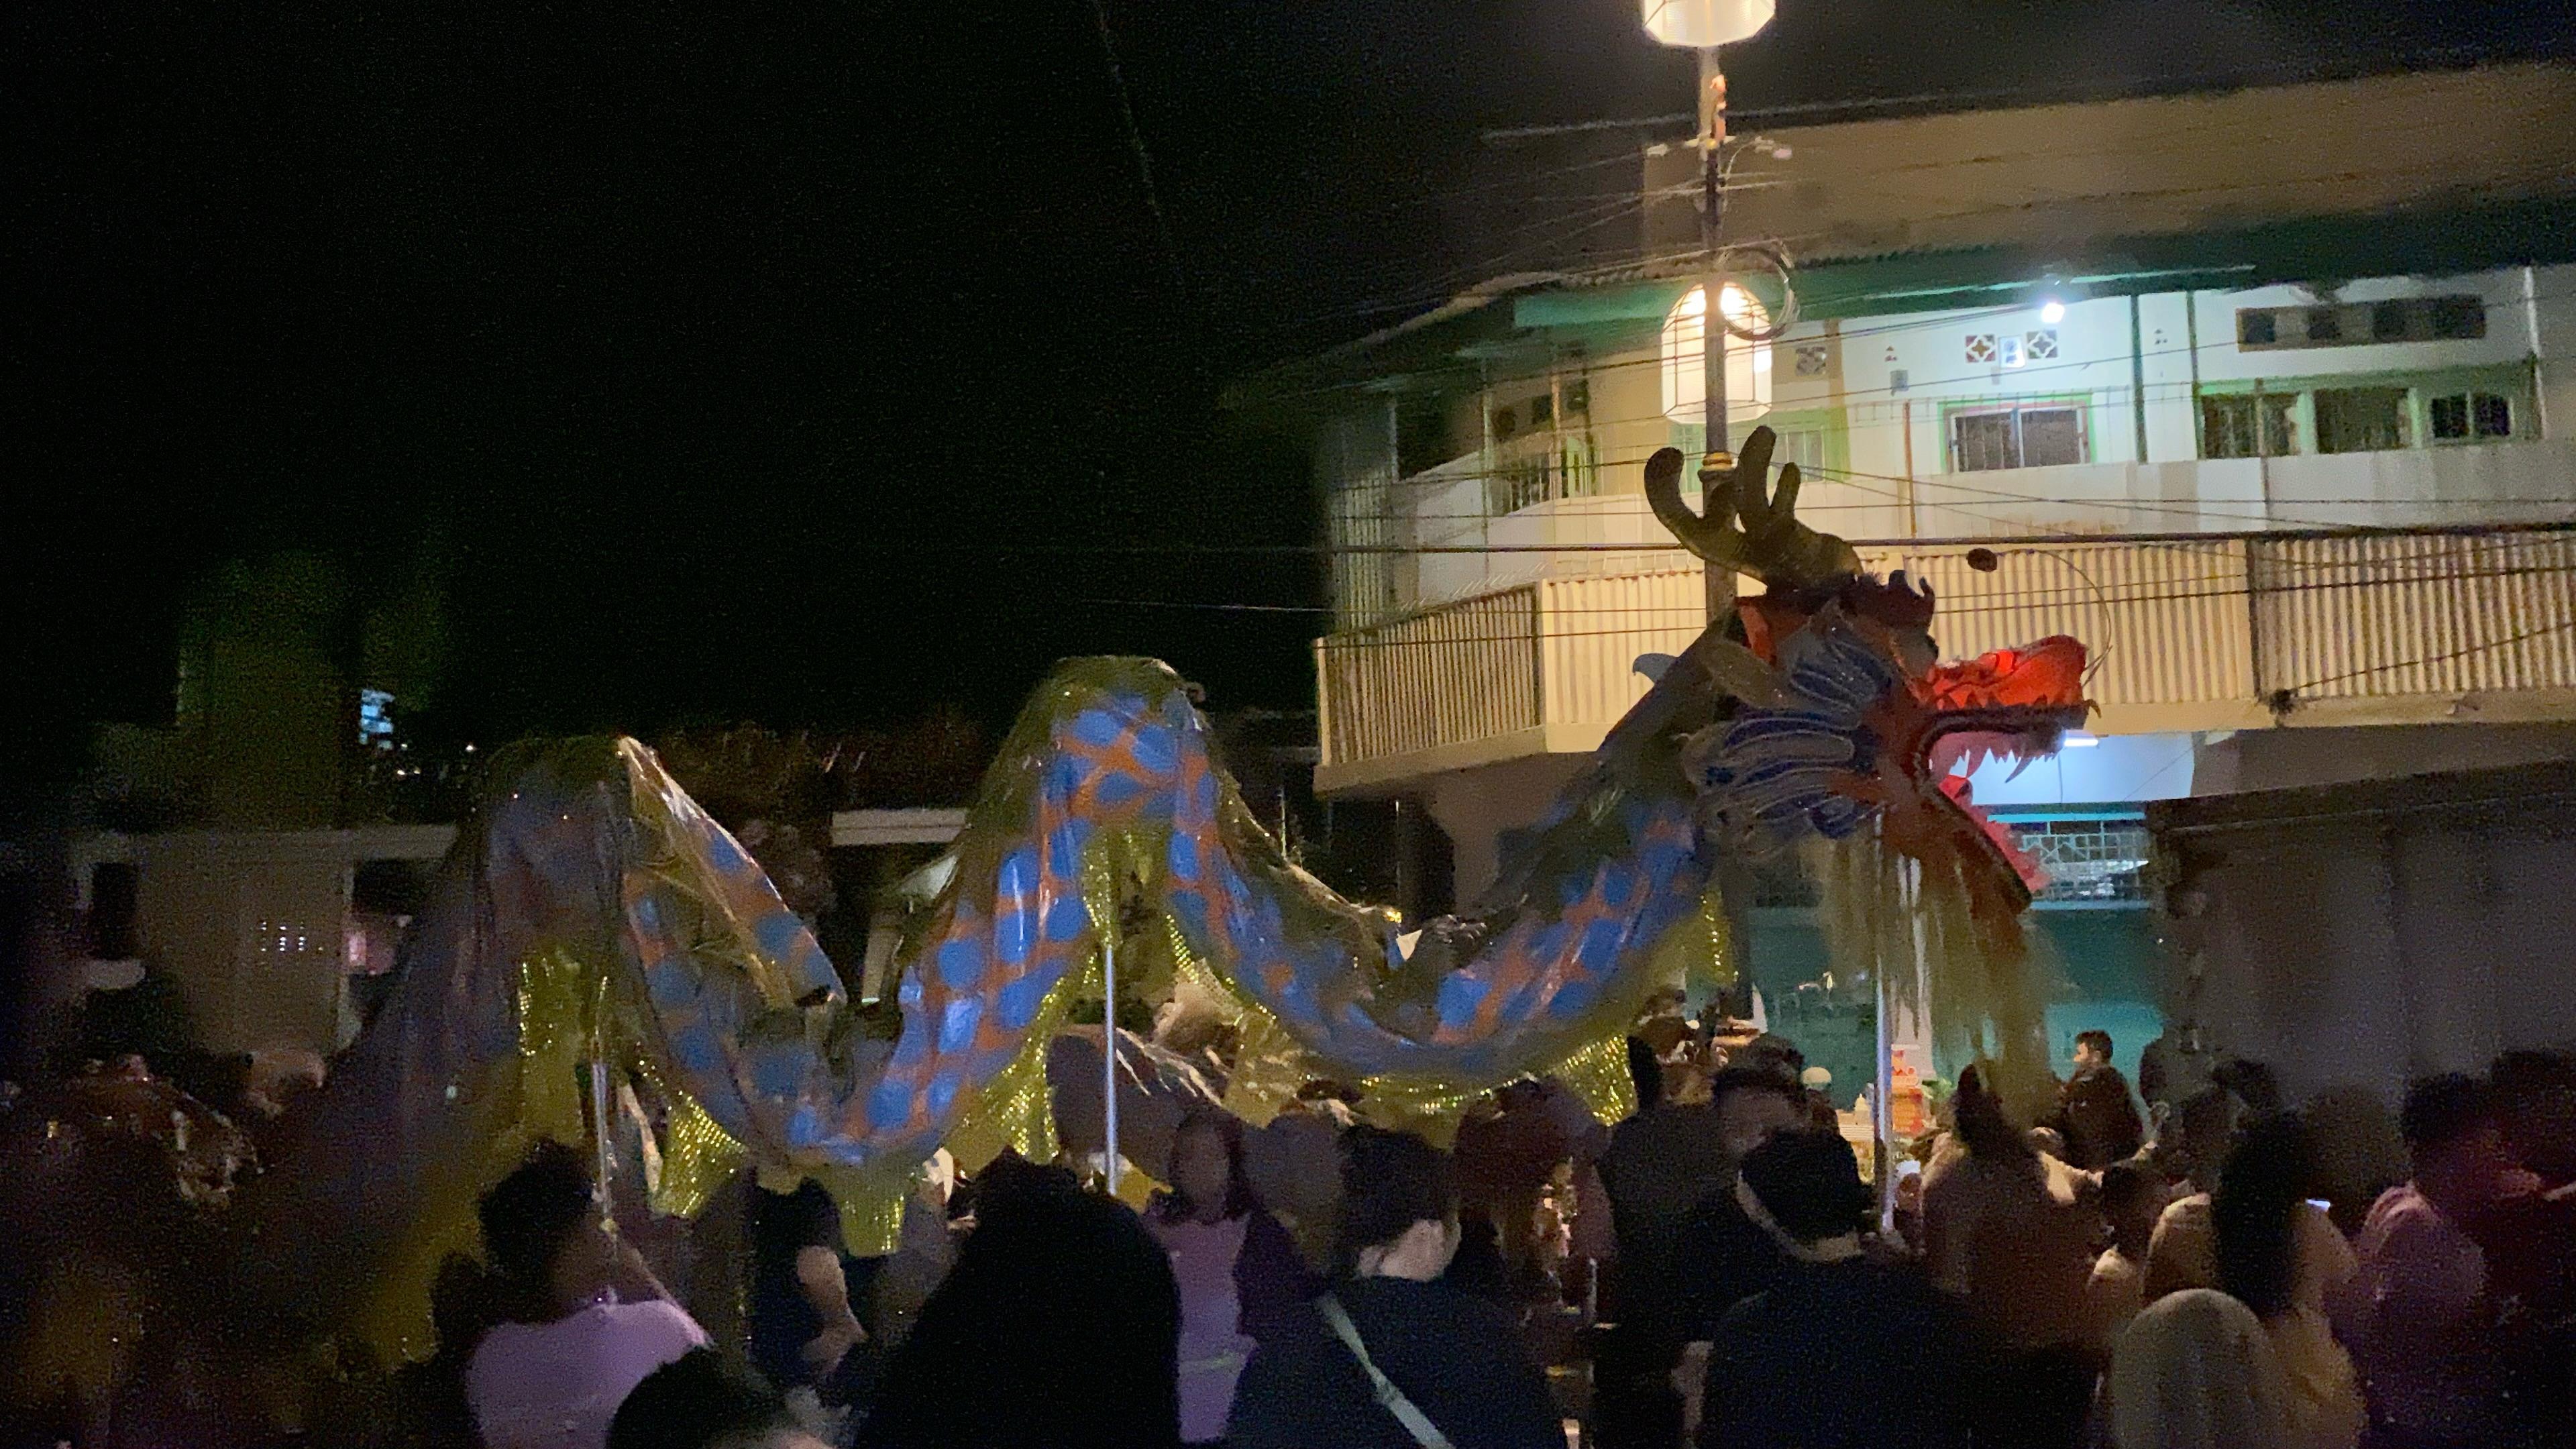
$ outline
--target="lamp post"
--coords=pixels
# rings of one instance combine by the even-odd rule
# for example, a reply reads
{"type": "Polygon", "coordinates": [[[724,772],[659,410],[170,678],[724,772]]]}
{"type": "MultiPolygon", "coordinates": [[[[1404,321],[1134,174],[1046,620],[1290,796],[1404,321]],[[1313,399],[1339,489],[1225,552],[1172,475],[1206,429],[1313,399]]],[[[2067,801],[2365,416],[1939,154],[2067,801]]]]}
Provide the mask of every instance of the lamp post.
{"type": "MultiPolygon", "coordinates": [[[[1697,49],[1699,59],[1698,146],[1703,156],[1701,226],[1704,272],[1702,281],[1701,338],[1703,351],[1705,451],[1701,472],[1704,487],[1712,474],[1733,469],[1728,442],[1726,365],[1724,360],[1726,283],[1720,264],[1719,234],[1724,198],[1725,85],[1718,48],[1757,34],[1773,17],[1776,0],[1641,0],[1642,25],[1660,44],[1697,49]]],[[[1729,569],[1713,563],[1706,569],[1709,616],[1718,619],[1734,606],[1734,577],[1729,569]]]]}
{"type": "MultiPolygon", "coordinates": [[[[1702,155],[1702,280],[1697,290],[1704,432],[1702,511],[1715,520],[1722,505],[1712,482],[1735,467],[1729,444],[1727,343],[1731,316],[1759,309],[1748,294],[1727,284],[1721,260],[1720,231],[1725,194],[1725,84],[1718,47],[1750,38],[1769,24],[1776,0],[1641,0],[1642,27],[1662,45],[1696,49],[1699,59],[1697,145],[1702,155]]],[[[1753,893],[1750,873],[1739,864],[1726,870],[1718,883],[1739,983],[1749,997],[1752,982],[1749,907],[1753,893]]],[[[1711,561],[1704,568],[1706,615],[1711,622],[1724,619],[1735,609],[1736,579],[1732,567],[1711,561]]],[[[1674,414],[1682,403],[1673,344],[1684,336],[1691,298],[1686,296],[1666,325],[1667,412],[1674,414]]],[[[1750,352],[1746,360],[1748,390],[1757,393],[1757,413],[1768,405],[1767,352],[1750,352]]]]}

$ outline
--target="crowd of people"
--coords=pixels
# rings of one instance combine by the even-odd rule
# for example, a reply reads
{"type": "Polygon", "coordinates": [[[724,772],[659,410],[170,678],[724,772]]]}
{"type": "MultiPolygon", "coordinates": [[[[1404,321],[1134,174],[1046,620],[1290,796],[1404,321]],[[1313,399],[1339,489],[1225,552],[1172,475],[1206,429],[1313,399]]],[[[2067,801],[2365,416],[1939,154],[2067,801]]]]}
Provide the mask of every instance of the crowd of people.
{"type": "Polygon", "coordinates": [[[906,1311],[851,1306],[900,1261],[842,1259],[820,1191],[769,1195],[752,1336],[767,1382],[733,1372],[599,1220],[575,1155],[546,1148],[485,1202],[488,1257],[510,1305],[458,1362],[472,1434],[487,1449],[854,1443],[900,1449],[1029,1444],[1227,1444],[1242,1449],[1556,1449],[1568,1443],[1715,1449],[1878,1445],[2462,1449],[2561,1443],[2576,1420],[2576,1058],[2518,1052],[2483,1079],[2447,1075],[2417,1083],[2399,1116],[2412,1171],[2338,1222],[2311,1118],[2285,1108],[2267,1072],[2236,1063],[2178,1101],[2141,1102],[2089,1032],[2053,1117],[2026,1130],[1972,1067],[1915,1153],[1902,1209],[1885,1215],[1855,1153],[1777,1038],[1696,1053],[1631,1042],[1640,1110],[1604,1133],[1550,1084],[1521,1083],[1471,1112],[1452,1156],[1415,1136],[1354,1124],[1344,1092],[1320,1091],[1260,1132],[1213,1111],[1184,1119],[1157,1176],[1170,1185],[1139,1215],[1058,1167],[1002,1158],[950,1202],[918,1202],[937,1286],[906,1311]]]}
{"type": "Polygon", "coordinates": [[[392,1430],[352,1442],[493,1449],[967,1449],[971,1446],[1226,1444],[1239,1449],[1642,1449],[1837,1449],[1894,1442],[2057,1449],[2534,1449],[2576,1434],[2576,1055],[2512,1052],[2483,1076],[2418,1081],[2397,1117],[2408,1167],[2383,1184],[2351,1159],[2368,1099],[2329,1095],[2294,1111],[2259,1065],[2227,1062],[2192,1089],[2133,1093],[2101,1033],[2084,1034],[2054,1114],[2020,1127],[1978,1067],[1963,1072],[1884,1200],[1793,1047],[1775,1037],[1672,1031],[1667,1021],[1630,1039],[1638,1110],[1606,1129],[1559,1084],[1521,1081],[1471,1108],[1451,1150],[1373,1126],[1354,1090],[1320,1082],[1260,1129],[1204,1107],[1181,1120],[1141,1213],[1062,1166],[1004,1155],[967,1178],[935,1159],[887,1257],[849,1255],[834,1200],[815,1182],[751,1191],[740,1341],[716,1342],[617,1230],[582,1152],[544,1143],[480,1202],[481,1255],[450,1262],[437,1291],[438,1354],[403,1377],[392,1430]]]}

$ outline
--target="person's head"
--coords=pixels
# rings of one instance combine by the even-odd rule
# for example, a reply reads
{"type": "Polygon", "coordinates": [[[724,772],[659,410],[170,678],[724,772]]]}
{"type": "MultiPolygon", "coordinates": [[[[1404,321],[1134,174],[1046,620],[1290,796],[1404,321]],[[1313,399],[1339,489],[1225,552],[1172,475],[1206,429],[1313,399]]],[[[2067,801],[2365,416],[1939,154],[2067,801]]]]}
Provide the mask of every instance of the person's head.
{"type": "Polygon", "coordinates": [[[2509,1051],[2498,1058],[2490,1072],[2497,1110],[2508,1144],[2523,1166],[2554,1187],[2576,1180],[2576,1055],[2566,1051],[2509,1051]]]}
{"type": "Polygon", "coordinates": [[[605,1227],[581,1153],[561,1143],[546,1139],[531,1150],[522,1164],[480,1199],[478,1213],[487,1257],[530,1308],[568,1309],[594,1295],[609,1281],[615,1260],[615,1244],[605,1227]]]}
{"type": "Polygon", "coordinates": [[[763,1383],[728,1368],[713,1349],[697,1349],[659,1368],[639,1382],[619,1407],[609,1427],[607,1449],[820,1449],[820,1441],[798,1426],[784,1401],[763,1383]]]}
{"type": "Polygon", "coordinates": [[[1771,1033],[1764,1033],[1756,1036],[1732,1054],[1729,1065],[1765,1071],[1795,1084],[1807,1065],[1803,1053],[1790,1039],[1771,1033]]]}
{"type": "Polygon", "coordinates": [[[1345,1275],[1398,1277],[1429,1281],[1444,1272],[1459,1243],[1457,1196],[1449,1158],[1417,1136],[1361,1125],[1343,1132],[1339,1142],[1342,1194],[1336,1249],[1336,1264],[1345,1275]]]}
{"type": "Polygon", "coordinates": [[[2029,1159],[2036,1153],[2027,1135],[2012,1123],[1999,1096],[1988,1086],[1984,1068],[1973,1064],[1963,1070],[1952,1100],[1953,1123],[1959,1140],[1973,1156],[1998,1159],[2029,1159]]]}
{"type": "Polygon", "coordinates": [[[2143,1261],[2162,1203],[2160,1185],[2146,1167],[2136,1161],[2121,1161],[2103,1168],[2097,1202],[2117,1246],[2129,1257],[2143,1261]]]}
{"type": "Polygon", "coordinates": [[[1544,1110],[1549,1098],[1547,1086],[1537,1079],[1524,1077],[1503,1085],[1494,1092],[1494,1100],[1499,1109],[1506,1113],[1522,1113],[1544,1110]]]}
{"type": "Polygon", "coordinates": [[[2277,1113],[2255,1119],[2244,1127],[2214,1193],[2212,1214],[2219,1286],[2267,1320],[2290,1310],[2296,1277],[2296,1224],[2314,1174],[2311,1140],[2304,1122],[2295,1113],[2277,1113]]]}
{"type": "Polygon", "coordinates": [[[1245,1172],[1239,1120],[1221,1112],[1200,1108],[1187,1114],[1174,1133],[1166,1176],[1173,1189],[1160,1207],[1160,1216],[1173,1221],[1195,1218],[1205,1221],[1236,1218],[1249,1210],[1255,1201],[1245,1172]]]}
{"type": "Polygon", "coordinates": [[[1799,1128],[1777,1133],[1755,1147],[1744,1160],[1740,1173],[1743,1186],[1780,1234],[1798,1244],[1812,1245],[1857,1235],[1865,1227],[1874,1199],[1869,1189],[1861,1182],[1852,1148],[1838,1133],[1799,1128]]]}
{"type": "Polygon", "coordinates": [[[2214,1083],[2232,1093],[2244,1110],[2256,1115],[2270,1115],[2285,1109],[2285,1103],[2278,1076],[2267,1063],[2233,1056],[2221,1061],[2212,1069],[2211,1078],[2214,1083]]]}
{"type": "Polygon", "coordinates": [[[2079,1032],[2074,1039],[2073,1061],[2078,1068],[2089,1069],[2108,1066],[2111,1062],[2114,1050],[2113,1039],[2108,1032],[2096,1029],[2079,1032]]]}
{"type": "Polygon", "coordinates": [[[2400,1113],[2400,1126],[2408,1145],[2416,1188],[2446,1210],[2474,1210],[2491,1203],[2501,1191],[2510,1162],[2492,1096],[2484,1082],[2455,1072],[2418,1081],[2410,1090],[2400,1113]]]}
{"type": "Polygon", "coordinates": [[[1732,1064],[1711,1075],[1710,1102],[1723,1150],[1729,1159],[1738,1162],[1774,1133],[1795,1128],[1807,1119],[1806,1094],[1794,1079],[1762,1068],[1732,1064]]]}
{"type": "Polygon", "coordinates": [[[2207,1086],[2191,1094],[2178,1106],[2170,1122],[2170,1133],[2183,1173],[2204,1190],[2214,1187],[2219,1173],[2232,1151],[2241,1105],[2236,1097],[2223,1087],[2207,1086]]]}

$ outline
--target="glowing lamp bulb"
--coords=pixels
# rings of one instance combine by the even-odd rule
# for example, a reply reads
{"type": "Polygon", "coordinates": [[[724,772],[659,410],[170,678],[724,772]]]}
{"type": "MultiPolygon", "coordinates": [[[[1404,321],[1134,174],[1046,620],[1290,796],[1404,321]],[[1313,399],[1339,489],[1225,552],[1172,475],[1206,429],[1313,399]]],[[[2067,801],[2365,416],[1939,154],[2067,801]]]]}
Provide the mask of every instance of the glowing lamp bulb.
{"type": "Polygon", "coordinates": [[[2062,322],[2066,314],[2066,306],[2061,302],[2053,299],[2045,302],[2040,311],[2042,324],[2053,326],[2062,322]]]}

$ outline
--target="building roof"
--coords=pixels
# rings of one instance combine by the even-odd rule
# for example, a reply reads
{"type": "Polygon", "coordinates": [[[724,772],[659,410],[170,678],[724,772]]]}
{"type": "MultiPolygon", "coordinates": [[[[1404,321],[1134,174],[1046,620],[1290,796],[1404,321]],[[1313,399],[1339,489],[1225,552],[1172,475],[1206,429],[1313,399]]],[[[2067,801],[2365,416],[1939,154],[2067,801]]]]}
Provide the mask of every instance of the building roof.
{"type": "MultiPolygon", "coordinates": [[[[2576,261],[2576,65],[2528,63],[2198,93],[1877,119],[1769,132],[1790,154],[1738,179],[1727,217],[1730,237],[1781,237],[1793,260],[1799,316],[1811,320],[1984,306],[2047,295],[2060,299],[2403,274],[2460,274],[2504,265],[2576,261]]],[[[1229,407],[1276,414],[1337,413],[1358,393],[1472,384],[1492,358],[1579,342],[1602,350],[1630,345],[1653,329],[1694,278],[1699,258],[1685,245],[1654,251],[1655,222],[1648,221],[1648,256],[1631,266],[1586,275],[1522,274],[1493,281],[1407,322],[1247,379],[1228,391],[1229,407]]],[[[1778,311],[1777,291],[1757,273],[1747,283],[1778,311]]]]}
{"type": "MultiPolygon", "coordinates": [[[[2230,233],[2306,218],[2349,217],[2567,195],[2576,187],[2576,64],[2524,63],[2080,103],[2025,106],[1765,130],[1786,157],[1747,154],[1738,161],[1726,212],[1729,236],[1778,238],[1807,262],[2017,246],[2044,251],[2082,251],[2098,238],[2230,233]]],[[[1685,197],[1649,222],[1644,251],[1697,244],[1697,212],[1685,197]]],[[[1696,156],[1668,156],[1695,176],[1696,156]]]]}

